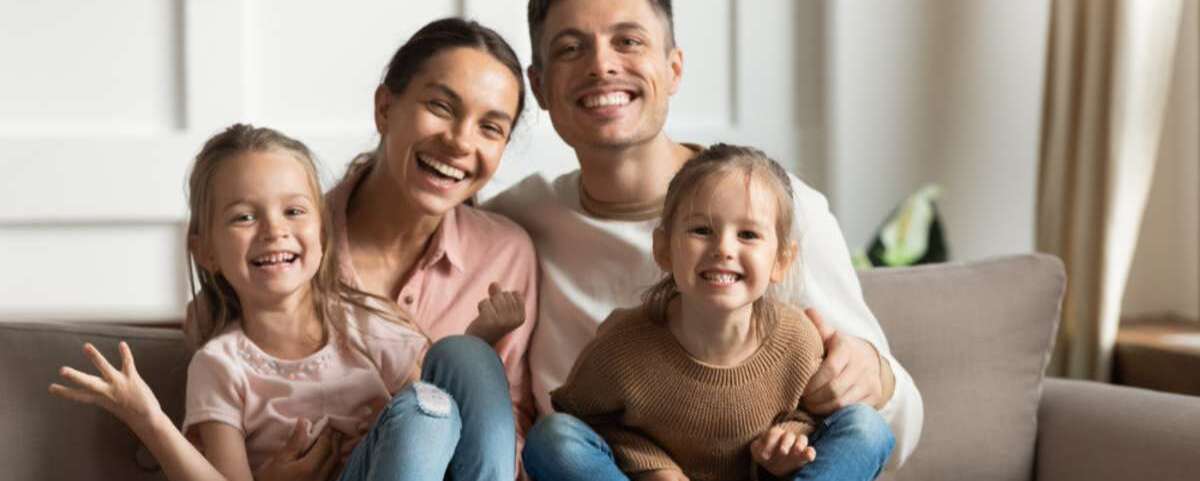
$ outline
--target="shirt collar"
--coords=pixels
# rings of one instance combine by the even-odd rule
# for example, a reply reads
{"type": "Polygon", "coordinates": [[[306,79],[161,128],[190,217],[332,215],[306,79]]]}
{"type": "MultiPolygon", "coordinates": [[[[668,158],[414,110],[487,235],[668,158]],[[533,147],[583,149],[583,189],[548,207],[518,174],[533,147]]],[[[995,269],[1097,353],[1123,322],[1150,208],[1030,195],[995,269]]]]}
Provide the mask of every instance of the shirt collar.
{"type": "MultiPolygon", "coordinates": [[[[348,253],[347,214],[350,197],[370,169],[364,168],[344,179],[328,192],[326,200],[333,223],[333,234],[332,239],[336,246],[334,254],[343,276],[357,281],[357,275],[354,270],[352,261],[348,253]]],[[[428,268],[444,261],[452,268],[460,272],[464,272],[462,252],[462,241],[458,224],[458,211],[466,207],[459,205],[447,212],[432,236],[422,256],[417,262],[419,268],[428,268]]]]}

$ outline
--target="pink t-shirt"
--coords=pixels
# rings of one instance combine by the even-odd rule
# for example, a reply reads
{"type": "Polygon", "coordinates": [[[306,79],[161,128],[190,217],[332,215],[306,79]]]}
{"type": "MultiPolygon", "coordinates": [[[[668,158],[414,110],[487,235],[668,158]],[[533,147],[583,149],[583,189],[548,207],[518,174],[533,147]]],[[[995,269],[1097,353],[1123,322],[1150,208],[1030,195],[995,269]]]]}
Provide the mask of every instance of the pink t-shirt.
{"type": "Polygon", "coordinates": [[[310,443],[326,425],[347,434],[358,433],[357,426],[363,422],[373,422],[377,412],[372,412],[371,405],[382,406],[397,392],[414,379],[416,365],[428,346],[426,338],[410,329],[372,316],[360,316],[365,320],[358,331],[351,327],[350,336],[360,336],[370,360],[345,343],[339,342],[331,329],[328,343],[314,354],[300,360],[280,360],[265,353],[245,335],[239,323],[235,323],[205,344],[192,358],[188,370],[185,417],[182,430],[192,439],[197,439],[188,429],[203,422],[220,422],[239,429],[245,439],[250,468],[255,469],[282,449],[299,419],[306,418],[311,422],[310,443]]]}
{"type": "MultiPolygon", "coordinates": [[[[537,259],[530,237],[522,228],[506,217],[461,204],[446,214],[394,301],[409,313],[419,328],[435,342],[446,336],[462,334],[478,314],[478,303],[487,297],[489,284],[496,281],[503,290],[520,292],[525,302],[525,323],[503,338],[494,346],[505,368],[518,429],[518,448],[536,417],[526,352],[538,314],[537,259]]],[[[341,274],[352,284],[362,286],[349,255],[349,243],[346,230],[346,214],[350,197],[365,174],[364,172],[338,183],[326,196],[333,223],[333,240],[341,274]]]]}

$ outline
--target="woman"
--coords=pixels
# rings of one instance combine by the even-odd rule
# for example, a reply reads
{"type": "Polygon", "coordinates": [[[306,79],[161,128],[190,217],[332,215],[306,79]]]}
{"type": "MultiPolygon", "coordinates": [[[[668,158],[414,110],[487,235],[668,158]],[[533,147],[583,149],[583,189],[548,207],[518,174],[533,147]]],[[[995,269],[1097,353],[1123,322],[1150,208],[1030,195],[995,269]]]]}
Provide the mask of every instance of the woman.
{"type": "MultiPolygon", "coordinates": [[[[509,45],[495,32],[474,22],[451,18],[428,23],[396,52],[375,95],[374,119],[381,138],[377,148],[356,158],[339,184],[328,195],[343,278],[362,290],[395,300],[433,341],[464,332],[483,309],[482,300],[500,298],[519,299],[518,327],[494,342],[494,351],[473,338],[463,337],[436,344],[426,359],[422,378],[447,390],[457,401],[463,420],[463,432],[449,472],[452,479],[515,479],[517,440],[532,423],[534,410],[529,389],[525,351],[537,312],[536,259],[530,238],[521,228],[504,217],[470,207],[470,200],[492,177],[524,108],[524,85],[519,61],[509,45]]],[[[493,331],[506,332],[512,325],[497,325],[493,331]]]]}

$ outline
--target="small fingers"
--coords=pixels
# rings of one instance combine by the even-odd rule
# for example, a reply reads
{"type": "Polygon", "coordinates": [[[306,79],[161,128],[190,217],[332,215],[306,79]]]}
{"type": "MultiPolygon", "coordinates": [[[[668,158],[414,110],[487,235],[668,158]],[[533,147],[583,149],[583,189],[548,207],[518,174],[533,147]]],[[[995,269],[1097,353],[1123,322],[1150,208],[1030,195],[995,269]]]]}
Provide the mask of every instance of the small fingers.
{"type": "Polygon", "coordinates": [[[97,404],[98,398],[95,394],[71,388],[53,382],[49,387],[49,393],[55,396],[72,401],[89,404],[97,404]]]}
{"type": "Polygon", "coordinates": [[[785,457],[789,455],[797,441],[797,436],[791,432],[785,432],[781,437],[775,449],[772,453],[776,456],[781,457],[785,457]]]}
{"type": "Polygon", "coordinates": [[[65,379],[70,381],[75,384],[95,393],[106,393],[108,389],[109,385],[106,381],[96,376],[82,372],[70,367],[65,366],[60,369],[60,376],[65,379]]]}
{"type": "Polygon", "coordinates": [[[137,376],[137,371],[131,349],[125,341],[121,341],[118,346],[122,360],[122,371],[129,376],[137,376]]]}
{"type": "Polygon", "coordinates": [[[502,291],[500,285],[496,282],[489,283],[488,292],[489,297],[494,297],[502,291]]]}
{"type": "Polygon", "coordinates": [[[771,428],[766,432],[764,436],[760,437],[762,441],[759,462],[765,462],[771,460],[785,432],[784,430],[777,428],[771,428]]]}
{"type": "Polygon", "coordinates": [[[114,380],[119,372],[112,366],[93,344],[89,343],[85,343],[83,349],[85,354],[99,371],[103,378],[110,381],[114,380]]]}

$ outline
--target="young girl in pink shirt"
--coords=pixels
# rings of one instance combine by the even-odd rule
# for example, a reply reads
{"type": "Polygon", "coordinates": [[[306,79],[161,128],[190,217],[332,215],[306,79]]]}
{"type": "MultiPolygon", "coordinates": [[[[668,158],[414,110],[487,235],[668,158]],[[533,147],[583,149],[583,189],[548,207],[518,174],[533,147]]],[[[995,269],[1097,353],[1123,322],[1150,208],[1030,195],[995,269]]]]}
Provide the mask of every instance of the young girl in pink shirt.
{"type": "MultiPolygon", "coordinates": [[[[350,287],[340,276],[330,251],[330,224],[309,150],[301,143],[270,129],[236,124],[209,140],[196,158],[189,181],[189,252],[199,284],[185,322],[185,338],[196,351],[189,367],[186,412],[182,430],[176,429],[136,370],[130,347],[121,342],[122,369],[115,369],[90,343],[83,348],[100,373],[97,377],[64,366],[60,374],[75,386],[53,384],[49,390],[60,397],[104,407],[126,423],[154,454],[171,480],[291,478],[313,468],[296,463],[315,463],[319,480],[340,471],[340,479],[442,479],[448,472],[453,478],[460,457],[498,464],[492,471],[510,473],[514,462],[511,444],[485,447],[460,438],[464,423],[471,423],[455,397],[431,383],[430,370],[472,369],[494,379],[504,379],[503,367],[488,344],[497,340],[467,336],[447,337],[433,346],[391,302],[350,287]]],[[[503,326],[519,325],[524,315],[521,299],[509,292],[495,292],[482,302],[472,331],[506,335],[503,326]]],[[[512,409],[504,389],[470,393],[470,387],[454,386],[448,390],[512,409]]]]}

